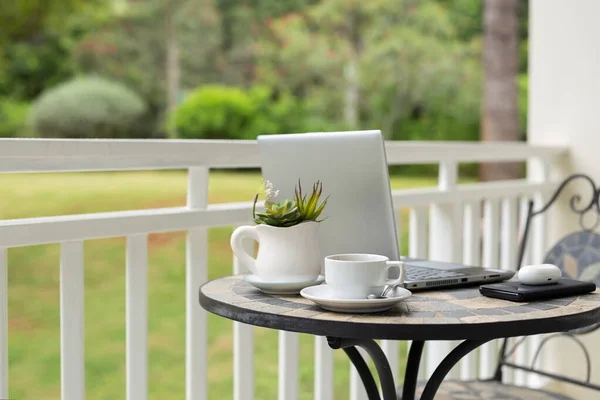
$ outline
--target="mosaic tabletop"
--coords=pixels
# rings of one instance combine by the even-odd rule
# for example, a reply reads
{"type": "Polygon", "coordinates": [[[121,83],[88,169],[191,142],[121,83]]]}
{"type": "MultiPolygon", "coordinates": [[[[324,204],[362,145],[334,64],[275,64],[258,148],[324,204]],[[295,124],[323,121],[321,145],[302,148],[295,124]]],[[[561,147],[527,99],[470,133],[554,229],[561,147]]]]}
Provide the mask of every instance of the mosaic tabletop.
{"type": "Polygon", "coordinates": [[[565,331],[589,325],[600,321],[600,289],[585,295],[525,303],[518,303],[481,296],[477,287],[415,292],[410,298],[397,304],[388,311],[370,314],[348,314],[329,312],[298,295],[269,295],[261,292],[243,280],[242,275],[213,280],[200,287],[200,303],[208,311],[227,318],[253,325],[326,336],[359,338],[410,340],[440,340],[485,339],[565,331]]]}

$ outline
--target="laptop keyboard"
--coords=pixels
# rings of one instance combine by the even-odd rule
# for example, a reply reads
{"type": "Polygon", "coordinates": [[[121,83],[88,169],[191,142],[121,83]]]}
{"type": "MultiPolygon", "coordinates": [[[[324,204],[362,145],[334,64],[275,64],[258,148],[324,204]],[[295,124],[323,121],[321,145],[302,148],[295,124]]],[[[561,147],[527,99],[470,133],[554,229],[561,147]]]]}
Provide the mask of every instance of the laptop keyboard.
{"type": "Polygon", "coordinates": [[[460,272],[439,270],[429,268],[425,268],[408,265],[406,265],[406,277],[408,281],[419,281],[435,279],[442,278],[448,278],[462,276],[466,274],[460,272]]]}

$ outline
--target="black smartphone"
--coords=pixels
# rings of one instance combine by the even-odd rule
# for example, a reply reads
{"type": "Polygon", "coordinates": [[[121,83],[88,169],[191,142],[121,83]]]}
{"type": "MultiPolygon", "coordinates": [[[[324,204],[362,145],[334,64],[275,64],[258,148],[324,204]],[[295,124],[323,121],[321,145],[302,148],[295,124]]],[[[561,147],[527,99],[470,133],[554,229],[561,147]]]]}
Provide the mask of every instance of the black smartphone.
{"type": "Polygon", "coordinates": [[[565,278],[561,278],[557,283],[548,285],[532,286],[534,285],[525,285],[517,281],[508,281],[500,283],[481,285],[479,289],[480,293],[485,296],[517,302],[525,302],[579,295],[591,292],[596,290],[596,285],[592,282],[581,281],[565,278]]]}

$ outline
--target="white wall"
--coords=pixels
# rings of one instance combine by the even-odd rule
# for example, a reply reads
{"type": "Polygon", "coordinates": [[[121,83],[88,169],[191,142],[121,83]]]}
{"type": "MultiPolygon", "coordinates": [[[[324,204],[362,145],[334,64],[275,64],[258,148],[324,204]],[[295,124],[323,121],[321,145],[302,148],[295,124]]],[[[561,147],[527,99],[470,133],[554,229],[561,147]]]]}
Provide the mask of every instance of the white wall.
{"type": "MultiPolygon", "coordinates": [[[[543,144],[559,143],[568,145],[571,150],[569,159],[564,161],[553,174],[562,176],[574,172],[585,172],[600,183],[600,0],[530,0],[529,79],[529,103],[528,136],[530,143],[543,144]]],[[[549,347],[545,357],[545,364],[553,370],[583,376],[583,360],[574,346],[558,343],[549,347]]],[[[566,211],[566,202],[562,201],[555,213],[548,218],[549,244],[577,226],[576,219],[566,211]]],[[[600,384],[600,332],[584,338],[594,361],[592,380],[600,384]]],[[[582,391],[570,385],[564,385],[560,388],[575,399],[596,399],[599,394],[587,391],[582,391]]]]}

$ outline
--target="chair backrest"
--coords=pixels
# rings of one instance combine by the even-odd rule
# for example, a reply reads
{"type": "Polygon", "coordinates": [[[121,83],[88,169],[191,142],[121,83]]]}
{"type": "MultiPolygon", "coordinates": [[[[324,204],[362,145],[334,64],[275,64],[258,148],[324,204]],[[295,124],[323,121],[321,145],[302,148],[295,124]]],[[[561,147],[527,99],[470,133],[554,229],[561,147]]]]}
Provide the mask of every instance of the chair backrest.
{"type": "Polygon", "coordinates": [[[544,263],[548,263],[556,265],[560,268],[564,276],[585,281],[592,281],[600,288],[600,235],[594,232],[585,230],[571,233],[567,235],[557,242],[554,246],[545,256],[544,263]]]}
{"type": "MultiPolygon", "coordinates": [[[[575,194],[570,198],[569,205],[572,212],[579,217],[579,225],[581,229],[568,234],[561,239],[549,250],[544,258],[543,262],[557,265],[566,277],[582,280],[592,281],[600,288],[600,234],[593,231],[600,225],[600,189],[589,176],[582,174],[574,174],[565,179],[558,187],[549,201],[537,210],[534,209],[534,201],[529,202],[524,232],[520,243],[517,261],[517,270],[521,267],[529,237],[529,232],[532,221],[535,217],[544,214],[556,201],[567,185],[575,181],[580,181],[590,185],[591,197],[589,201],[583,201],[588,197],[583,197],[579,194],[575,194]]],[[[501,380],[502,376],[502,366],[510,367],[540,374],[550,378],[565,381],[590,388],[600,390],[600,386],[590,383],[590,370],[591,366],[589,353],[583,344],[575,335],[590,332],[600,327],[600,322],[595,324],[563,334],[550,335],[539,344],[530,366],[515,365],[506,360],[523,341],[519,341],[509,349],[507,338],[503,342],[494,379],[501,380]],[[559,335],[566,336],[575,341],[583,350],[588,368],[587,379],[583,380],[575,379],[548,373],[535,369],[535,361],[545,343],[549,340],[559,335]]]]}
{"type": "MultiPolygon", "coordinates": [[[[554,246],[546,255],[543,262],[556,265],[561,269],[563,276],[584,281],[591,281],[595,283],[597,287],[600,287],[600,235],[592,231],[582,230],[567,235],[557,242],[554,246]]],[[[581,334],[590,332],[600,328],[600,322],[570,332],[574,334],[581,334]]]]}
{"type": "Polygon", "coordinates": [[[590,201],[582,201],[582,195],[576,194],[570,198],[570,208],[573,213],[579,216],[579,224],[581,229],[568,234],[558,241],[547,253],[543,262],[557,265],[562,270],[563,275],[575,279],[593,281],[600,287],[600,235],[594,231],[600,223],[600,206],[599,202],[600,190],[589,176],[582,174],[574,174],[564,180],[554,193],[550,200],[538,210],[534,210],[534,203],[530,200],[523,236],[520,243],[517,265],[517,270],[522,265],[525,251],[529,238],[529,229],[534,218],[545,213],[556,201],[562,192],[569,183],[578,180],[584,181],[591,186],[592,194],[590,201]]]}

